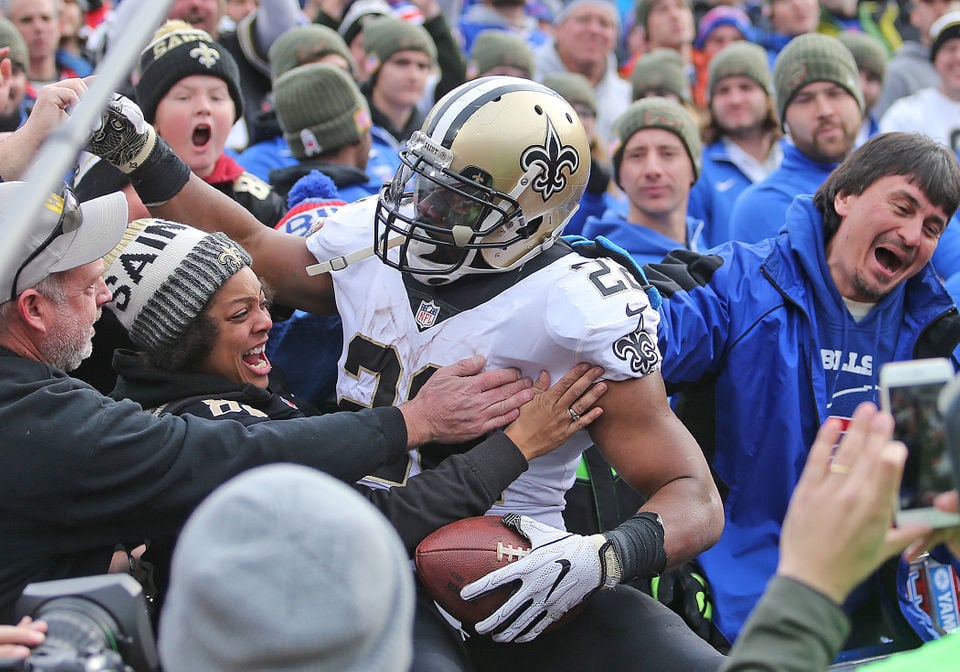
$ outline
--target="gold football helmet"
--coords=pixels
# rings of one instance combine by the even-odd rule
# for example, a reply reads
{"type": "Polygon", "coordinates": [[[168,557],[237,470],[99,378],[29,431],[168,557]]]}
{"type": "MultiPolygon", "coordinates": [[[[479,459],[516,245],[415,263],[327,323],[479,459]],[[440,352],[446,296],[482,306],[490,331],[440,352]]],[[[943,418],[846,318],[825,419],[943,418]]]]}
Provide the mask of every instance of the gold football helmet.
{"type": "Polygon", "coordinates": [[[449,92],[430,111],[420,131],[414,134],[400,155],[401,164],[393,180],[384,183],[376,211],[375,247],[377,255],[387,264],[413,274],[429,284],[444,284],[466,274],[500,272],[516,268],[551,245],[560,236],[563,226],[578,207],[591,168],[588,139],[576,112],[559,94],[531,80],[502,76],[476,79],[449,92]]]}

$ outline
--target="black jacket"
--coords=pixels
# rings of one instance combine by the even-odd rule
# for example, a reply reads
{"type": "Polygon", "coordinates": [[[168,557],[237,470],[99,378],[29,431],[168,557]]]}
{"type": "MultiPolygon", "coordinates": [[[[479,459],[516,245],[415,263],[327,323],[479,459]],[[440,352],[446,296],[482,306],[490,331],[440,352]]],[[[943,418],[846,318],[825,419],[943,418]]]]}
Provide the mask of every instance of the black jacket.
{"type": "Polygon", "coordinates": [[[135,402],[113,400],[55,368],[0,348],[0,423],[5,437],[0,445],[0,623],[13,623],[13,606],[26,583],[105,573],[116,543],[175,533],[200,501],[222,482],[252,467],[275,462],[291,462],[319,468],[349,483],[371,472],[385,460],[405,453],[407,440],[402,414],[394,407],[246,425],[231,421],[211,422],[192,415],[158,417],[145,412],[135,402]]]}

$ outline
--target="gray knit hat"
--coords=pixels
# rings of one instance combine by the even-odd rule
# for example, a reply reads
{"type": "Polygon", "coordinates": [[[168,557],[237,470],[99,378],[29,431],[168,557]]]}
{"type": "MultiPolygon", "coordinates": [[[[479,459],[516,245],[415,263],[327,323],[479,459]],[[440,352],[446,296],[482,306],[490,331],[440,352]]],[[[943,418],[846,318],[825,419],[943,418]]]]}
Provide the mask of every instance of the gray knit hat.
{"type": "Polygon", "coordinates": [[[882,43],[875,37],[869,34],[857,31],[843,31],[836,36],[838,40],[848,48],[854,57],[855,62],[859,70],[866,72],[882,81],[885,75],[885,70],[888,58],[888,52],[882,43]]]}
{"type": "Polygon", "coordinates": [[[766,51],[756,44],[742,40],[730,43],[719,52],[713,56],[708,66],[708,76],[707,97],[712,97],[715,87],[721,79],[737,76],[747,77],[755,81],[770,95],[772,89],[770,71],[766,51]]]}
{"type": "Polygon", "coordinates": [[[216,489],[191,515],[181,533],[173,555],[170,586],[161,616],[158,645],[164,669],[181,671],[232,672],[279,670],[290,672],[406,672],[412,659],[414,586],[413,573],[397,533],[384,517],[355,490],[322,472],[300,465],[276,464],[251,469],[216,489]]]}
{"type": "Polygon", "coordinates": [[[12,22],[5,18],[0,17],[0,47],[9,47],[10,49],[8,56],[13,64],[18,65],[27,71],[29,64],[29,53],[24,40],[20,32],[12,22]]]}
{"type": "Polygon", "coordinates": [[[563,73],[546,76],[542,83],[549,88],[557,92],[572,105],[585,105],[596,114],[598,110],[594,89],[587,78],[578,73],[563,73]]]}
{"type": "Polygon", "coordinates": [[[522,71],[526,78],[532,78],[535,70],[535,56],[527,41],[519,36],[500,30],[486,30],[478,35],[473,44],[468,65],[468,79],[473,79],[485,75],[495,68],[500,67],[512,67],[522,71]]]}
{"type": "MultiPolygon", "coordinates": [[[[634,11],[635,17],[635,25],[647,29],[647,20],[654,3],[658,0],[637,0],[634,11]]],[[[693,8],[692,0],[685,0],[688,7],[693,8]]]]}
{"type": "Polygon", "coordinates": [[[335,54],[344,58],[352,71],[354,59],[344,39],[334,29],[315,23],[291,27],[277,39],[269,49],[269,59],[271,71],[271,78],[274,83],[284,73],[298,66],[315,62],[330,54],[335,54]]]}
{"type": "Polygon", "coordinates": [[[239,245],[220,232],[208,234],[186,225],[159,219],[148,218],[136,220],[129,225],[121,241],[104,259],[106,283],[113,293],[113,300],[106,305],[129,332],[132,341],[146,351],[176,342],[193,319],[201,313],[211,298],[230,277],[253,262],[250,255],[239,245]]]}
{"type": "Polygon", "coordinates": [[[632,87],[632,101],[650,95],[663,96],[669,94],[673,94],[683,101],[691,102],[691,90],[690,81],[685,71],[684,64],[680,55],[676,50],[668,48],[658,48],[644,54],[635,62],[630,79],[632,87]]]}
{"type": "Polygon", "coordinates": [[[432,63],[436,63],[437,53],[433,39],[422,26],[390,17],[383,17],[367,24],[363,32],[363,43],[366,54],[365,69],[372,81],[382,64],[399,51],[417,51],[425,53],[429,56],[432,63]]]}
{"type": "Polygon", "coordinates": [[[157,106],[169,90],[181,80],[192,75],[206,75],[222,79],[227,85],[229,94],[235,105],[235,121],[242,116],[242,99],[238,66],[230,53],[203,30],[191,28],[167,32],[156,38],[141,52],[139,63],[140,77],[135,86],[137,101],[143,112],[144,119],[150,123],[154,123],[157,106]]]}
{"type": "Polygon", "coordinates": [[[785,112],[788,105],[797,92],[807,84],[824,81],[834,83],[848,91],[857,102],[862,112],[864,103],[859,83],[859,73],[852,54],[837,38],[819,33],[809,33],[794,37],[779,54],[775,62],[773,76],[776,94],[777,110],[782,125],[785,123],[785,112]]]}
{"type": "Polygon", "coordinates": [[[329,64],[315,63],[293,68],[275,81],[273,90],[275,110],[286,140],[294,156],[301,160],[324,154],[361,140],[371,127],[372,123],[366,100],[351,77],[340,68],[329,64]]]}
{"type": "Polygon", "coordinates": [[[614,180],[619,186],[619,169],[621,162],[623,148],[636,132],[649,128],[660,128],[676,134],[684,144],[693,166],[694,180],[699,176],[702,150],[700,137],[696,122],[688,111],[681,105],[669,99],[658,97],[650,97],[636,101],[614,121],[613,138],[610,149],[614,173],[614,180]]]}

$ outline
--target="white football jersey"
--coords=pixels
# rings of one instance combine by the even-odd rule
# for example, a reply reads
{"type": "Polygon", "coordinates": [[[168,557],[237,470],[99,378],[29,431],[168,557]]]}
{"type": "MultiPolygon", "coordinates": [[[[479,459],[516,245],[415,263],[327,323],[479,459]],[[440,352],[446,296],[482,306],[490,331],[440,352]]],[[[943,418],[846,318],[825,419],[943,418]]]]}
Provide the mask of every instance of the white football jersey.
{"type": "MultiPolygon", "coordinates": [[[[373,256],[332,273],[338,309],[343,323],[344,344],[337,390],[343,408],[396,405],[411,397],[437,368],[477,354],[487,357],[487,369],[514,367],[535,380],[542,369],[548,371],[554,383],[579,361],[604,366],[606,379],[617,381],[641,376],[660,368],[656,332],[659,316],[633,275],[609,258],[589,259],[558,245],[546,253],[559,257],[537,270],[473,276],[436,289],[404,281],[403,274],[373,256]],[[451,298],[459,293],[459,306],[451,298]]],[[[531,461],[529,469],[505,491],[490,513],[519,512],[561,528],[565,492],[573,484],[580,454],[593,442],[584,430],[554,452],[531,461]]],[[[373,241],[373,221],[376,199],[366,199],[342,208],[308,239],[308,247],[320,262],[370,246],[373,241]]],[[[383,487],[401,485],[433,461],[426,448],[411,452],[404,464],[392,463],[364,480],[367,484],[383,487]]]]}

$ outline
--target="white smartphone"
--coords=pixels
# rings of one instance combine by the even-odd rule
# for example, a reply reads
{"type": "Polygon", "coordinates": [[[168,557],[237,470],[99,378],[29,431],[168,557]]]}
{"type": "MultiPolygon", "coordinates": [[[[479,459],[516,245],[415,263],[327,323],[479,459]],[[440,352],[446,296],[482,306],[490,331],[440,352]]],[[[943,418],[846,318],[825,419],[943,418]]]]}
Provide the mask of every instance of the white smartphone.
{"type": "Polygon", "coordinates": [[[884,365],[880,372],[881,407],[895,418],[894,438],[905,443],[908,453],[895,520],[898,525],[921,522],[937,527],[948,527],[960,525],[960,515],[941,511],[932,506],[932,500],[939,493],[953,489],[955,485],[950,453],[947,449],[945,421],[938,408],[938,399],[942,389],[954,376],[954,369],[945,357],[889,363],[884,365]]]}

